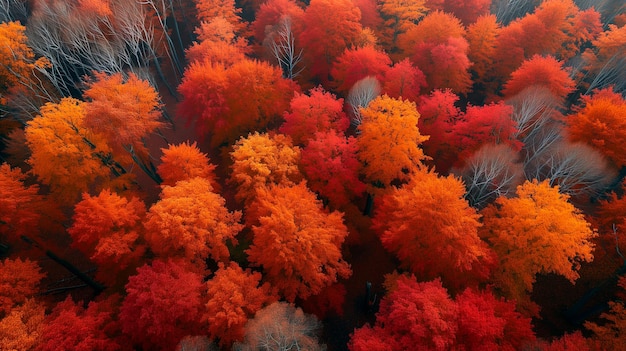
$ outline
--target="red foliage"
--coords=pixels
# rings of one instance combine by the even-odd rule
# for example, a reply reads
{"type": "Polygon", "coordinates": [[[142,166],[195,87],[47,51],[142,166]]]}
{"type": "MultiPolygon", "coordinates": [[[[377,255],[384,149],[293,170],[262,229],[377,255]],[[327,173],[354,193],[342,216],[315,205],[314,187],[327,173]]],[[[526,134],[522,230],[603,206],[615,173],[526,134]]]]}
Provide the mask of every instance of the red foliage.
{"type": "Polygon", "coordinates": [[[45,275],[40,272],[40,268],[36,263],[29,260],[22,260],[18,258],[14,260],[8,258],[0,262],[0,313],[8,313],[14,306],[25,302],[27,298],[35,294],[38,290],[40,281],[45,275]]]}
{"type": "Polygon", "coordinates": [[[354,197],[362,194],[366,188],[365,184],[359,180],[360,163],[357,157],[358,148],[354,137],[347,137],[337,132],[332,130],[325,133],[317,133],[315,137],[302,151],[300,165],[311,189],[329,200],[335,208],[348,204],[354,197]]]}
{"type": "Polygon", "coordinates": [[[293,23],[299,23],[305,12],[298,6],[294,0],[268,0],[263,2],[256,13],[255,20],[251,25],[251,32],[255,39],[259,43],[263,43],[265,37],[269,28],[273,27],[280,22],[281,18],[286,16],[290,17],[293,23]]]}
{"type": "Polygon", "coordinates": [[[172,261],[157,261],[153,262],[151,266],[145,265],[137,269],[137,275],[131,276],[126,286],[127,295],[120,309],[119,318],[123,331],[129,335],[133,342],[147,350],[173,350],[181,339],[187,335],[199,335],[207,328],[202,321],[204,301],[202,294],[203,287],[202,276],[187,269],[183,264],[172,261]]]}
{"type": "Polygon", "coordinates": [[[392,63],[390,58],[385,52],[381,51],[370,45],[362,47],[346,49],[337,59],[333,65],[331,72],[333,79],[333,84],[337,87],[337,91],[346,94],[356,82],[368,76],[373,76],[380,81],[384,81],[386,73],[389,69],[392,63]]]}
{"type": "Polygon", "coordinates": [[[23,182],[26,177],[19,169],[12,169],[9,164],[4,163],[0,165],[0,209],[0,235],[11,242],[16,242],[20,240],[20,236],[29,234],[36,233],[41,215],[40,211],[43,210],[43,198],[38,194],[39,188],[37,185],[26,186],[23,182]]]}
{"type": "Polygon", "coordinates": [[[530,59],[523,62],[519,68],[512,73],[510,78],[505,85],[503,93],[505,97],[512,97],[530,86],[537,85],[546,87],[556,96],[563,99],[575,89],[575,82],[569,77],[569,68],[563,68],[563,64],[551,56],[544,57],[536,55],[530,59]]]}
{"type": "Polygon", "coordinates": [[[291,114],[285,111],[284,116],[285,121],[279,129],[280,132],[290,136],[294,144],[299,145],[304,145],[319,132],[323,133],[328,132],[332,129],[343,133],[348,127],[350,122],[343,111],[343,99],[337,99],[336,96],[326,91],[320,86],[309,91],[309,95],[296,93],[290,103],[291,114]]]}
{"type": "Polygon", "coordinates": [[[319,294],[311,296],[302,302],[302,307],[305,312],[315,314],[321,321],[331,315],[343,316],[343,305],[345,301],[346,289],[344,284],[336,283],[324,288],[319,294]]]}
{"type": "Polygon", "coordinates": [[[86,309],[77,304],[68,296],[66,300],[57,304],[51,314],[47,316],[41,335],[42,344],[39,349],[43,351],[73,350],[80,351],[104,351],[121,350],[122,346],[114,338],[118,328],[112,319],[112,301],[90,302],[86,309]]]}
{"type": "Polygon", "coordinates": [[[484,15],[489,13],[489,9],[492,1],[490,0],[426,0],[426,6],[433,10],[441,10],[447,13],[450,13],[461,20],[462,23],[467,26],[475,22],[479,16],[484,15]]]}
{"type": "Polygon", "coordinates": [[[385,76],[381,81],[383,82],[383,87],[382,92],[393,98],[402,98],[410,101],[417,102],[419,99],[420,91],[427,86],[426,78],[421,70],[412,64],[408,58],[394,64],[391,68],[386,71],[385,76]]]}

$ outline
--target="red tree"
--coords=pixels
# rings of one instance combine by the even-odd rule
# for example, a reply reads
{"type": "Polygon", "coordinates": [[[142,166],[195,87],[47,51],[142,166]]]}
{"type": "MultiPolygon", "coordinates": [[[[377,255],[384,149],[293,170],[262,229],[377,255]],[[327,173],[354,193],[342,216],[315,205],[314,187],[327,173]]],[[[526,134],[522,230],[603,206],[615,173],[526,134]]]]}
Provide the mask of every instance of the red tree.
{"type": "Polygon", "coordinates": [[[402,98],[411,101],[416,102],[418,101],[421,90],[427,86],[426,78],[421,70],[412,64],[410,60],[408,58],[396,63],[391,68],[387,70],[384,77],[381,81],[383,83],[382,92],[393,98],[397,99],[402,98]]]}
{"type": "Polygon", "coordinates": [[[317,133],[314,138],[302,151],[300,165],[311,189],[330,201],[335,208],[348,204],[354,197],[362,194],[366,188],[365,184],[359,179],[360,164],[357,157],[358,148],[354,137],[347,137],[333,130],[323,133],[317,133]]]}
{"type": "Polygon", "coordinates": [[[563,99],[574,90],[575,82],[569,77],[569,69],[564,69],[561,62],[550,56],[543,57],[536,55],[530,59],[523,62],[519,68],[512,73],[510,78],[504,86],[503,94],[507,97],[514,96],[530,86],[537,85],[546,87],[556,96],[563,99]]]}
{"type": "Polygon", "coordinates": [[[22,260],[18,258],[14,260],[6,258],[0,264],[0,313],[7,313],[11,310],[13,306],[24,303],[28,297],[33,296],[38,290],[39,281],[46,275],[40,272],[40,268],[36,263],[29,260],[22,260]]]}
{"type": "Polygon", "coordinates": [[[372,46],[365,46],[352,49],[348,48],[337,58],[332,67],[331,74],[333,81],[333,85],[336,86],[337,91],[344,94],[348,92],[353,85],[358,81],[368,76],[372,76],[376,78],[380,81],[384,81],[384,78],[392,62],[388,55],[372,46]]]}
{"type": "Polygon", "coordinates": [[[280,132],[290,136],[295,145],[304,145],[319,132],[323,133],[328,132],[332,129],[341,132],[345,131],[349,125],[349,121],[343,110],[343,99],[337,99],[336,96],[325,91],[321,86],[310,90],[308,95],[304,94],[296,93],[290,103],[291,113],[285,112],[284,117],[285,121],[279,129],[280,132]]]}
{"type": "Polygon", "coordinates": [[[146,349],[159,350],[173,350],[181,339],[187,335],[200,335],[206,327],[202,322],[204,299],[202,291],[204,286],[201,275],[190,271],[182,264],[170,260],[166,261],[154,260],[151,266],[145,265],[137,269],[137,275],[131,276],[125,288],[127,295],[120,309],[119,319],[124,333],[128,334],[134,343],[146,349]]]}

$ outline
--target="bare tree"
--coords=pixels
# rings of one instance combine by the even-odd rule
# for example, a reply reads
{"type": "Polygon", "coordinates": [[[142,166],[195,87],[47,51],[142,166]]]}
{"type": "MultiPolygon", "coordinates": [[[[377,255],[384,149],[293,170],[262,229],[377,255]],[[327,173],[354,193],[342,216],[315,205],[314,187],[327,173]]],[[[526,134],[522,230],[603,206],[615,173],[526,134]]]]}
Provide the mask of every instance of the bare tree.
{"type": "Polygon", "coordinates": [[[182,339],[177,346],[176,351],[219,351],[219,346],[215,343],[207,336],[201,335],[203,336],[187,336],[182,339]]]}
{"type": "Polygon", "coordinates": [[[372,100],[379,96],[381,89],[380,84],[376,78],[372,76],[368,76],[358,81],[352,86],[346,99],[346,102],[351,106],[352,116],[351,123],[356,126],[360,125],[361,121],[361,117],[360,108],[366,108],[372,100]]]}
{"type": "Polygon", "coordinates": [[[274,31],[272,33],[268,34],[265,40],[272,54],[276,59],[283,72],[283,77],[285,78],[292,79],[298,76],[305,67],[298,68],[297,65],[301,62],[303,49],[297,50],[295,46],[295,37],[292,30],[291,18],[288,16],[284,16],[276,26],[274,31]]]}
{"type": "Polygon", "coordinates": [[[486,144],[477,151],[466,161],[466,165],[460,170],[451,172],[460,175],[467,189],[466,198],[471,205],[479,209],[486,206],[498,197],[503,196],[508,196],[515,193],[516,187],[524,181],[524,176],[523,167],[519,160],[519,155],[506,144],[486,144]]]}
{"type": "Polygon", "coordinates": [[[321,328],[321,324],[315,316],[306,314],[299,308],[294,307],[293,305],[285,302],[276,302],[258,311],[253,319],[249,320],[246,326],[245,338],[243,343],[236,343],[233,347],[234,350],[243,351],[253,351],[257,350],[272,351],[302,350],[313,351],[319,351],[327,349],[325,345],[320,345],[317,338],[317,334],[321,328]]]}
{"type": "Polygon", "coordinates": [[[548,88],[540,86],[530,86],[512,97],[506,100],[506,104],[513,106],[513,112],[511,117],[515,122],[517,126],[517,131],[514,137],[521,138],[531,133],[535,130],[540,129],[546,124],[552,121],[558,114],[558,109],[560,106],[560,102],[558,98],[554,96],[548,88]]]}
{"type": "Polygon", "coordinates": [[[626,67],[626,52],[621,52],[607,58],[605,61],[596,63],[596,66],[592,68],[587,74],[587,76],[591,75],[593,77],[585,94],[590,94],[592,90],[597,89],[605,88],[612,85],[614,91],[624,93],[626,92],[626,70],[623,68],[626,67]]]}
{"type": "Polygon", "coordinates": [[[0,0],[0,23],[4,22],[17,21],[21,21],[23,24],[27,18],[28,14],[27,7],[27,0],[0,0]]]}
{"type": "Polygon", "coordinates": [[[604,191],[617,174],[609,165],[605,157],[593,148],[583,143],[573,143],[565,141],[560,141],[531,161],[525,164],[524,169],[527,179],[548,180],[552,186],[558,185],[561,192],[574,196],[581,195],[597,195],[604,191]]]}
{"type": "Polygon", "coordinates": [[[505,26],[514,20],[522,17],[528,13],[531,13],[540,1],[534,0],[495,0],[492,2],[491,13],[496,15],[498,22],[505,26]]]}

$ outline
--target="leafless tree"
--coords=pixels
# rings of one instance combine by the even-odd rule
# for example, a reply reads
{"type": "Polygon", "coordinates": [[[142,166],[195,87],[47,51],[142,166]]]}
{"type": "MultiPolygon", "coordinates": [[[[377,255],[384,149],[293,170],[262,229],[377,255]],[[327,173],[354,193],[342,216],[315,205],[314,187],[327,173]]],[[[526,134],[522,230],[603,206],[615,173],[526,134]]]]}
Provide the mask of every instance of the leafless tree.
{"type": "Polygon", "coordinates": [[[283,72],[283,77],[290,79],[297,77],[305,67],[297,67],[302,58],[302,49],[297,50],[295,46],[295,37],[293,33],[291,19],[289,16],[284,16],[276,26],[275,30],[267,36],[265,40],[272,54],[276,59],[283,72]]]}
{"type": "Polygon", "coordinates": [[[460,175],[465,184],[467,191],[465,197],[471,205],[477,208],[483,208],[498,197],[503,196],[508,196],[515,193],[516,187],[524,181],[524,176],[523,167],[519,160],[519,155],[506,144],[487,144],[482,147],[471,156],[466,162],[465,166],[460,170],[451,172],[460,175]]]}
{"type": "Polygon", "coordinates": [[[527,179],[548,180],[552,186],[558,185],[561,192],[574,196],[581,195],[599,195],[614,179],[616,172],[609,165],[605,157],[593,148],[583,143],[573,143],[566,141],[560,141],[552,146],[549,151],[544,152],[538,157],[534,158],[532,162],[526,163],[524,169],[527,179]]]}
{"type": "Polygon", "coordinates": [[[23,24],[27,18],[28,14],[27,7],[27,0],[0,0],[0,23],[4,22],[17,21],[21,21],[23,24]]]}
{"type": "Polygon", "coordinates": [[[206,336],[186,336],[181,340],[177,346],[176,351],[219,351],[219,346],[206,336]]]}
{"type": "Polygon", "coordinates": [[[361,121],[361,116],[360,109],[368,106],[371,101],[378,97],[381,91],[381,87],[380,84],[376,78],[372,76],[368,76],[358,81],[352,86],[346,99],[346,102],[351,106],[352,116],[351,123],[356,126],[360,125],[361,121]]]}
{"type": "Polygon", "coordinates": [[[626,67],[626,50],[621,51],[608,58],[602,62],[598,62],[595,67],[590,70],[587,75],[593,77],[585,94],[590,94],[592,90],[597,89],[605,88],[609,86],[613,86],[613,90],[616,92],[626,93],[626,70],[623,68],[626,67]]]}
{"type": "Polygon", "coordinates": [[[528,13],[531,13],[540,1],[534,0],[494,0],[492,3],[491,13],[495,14],[499,23],[506,26],[507,25],[514,20],[522,17],[528,13]]]}
{"type": "Polygon", "coordinates": [[[513,136],[520,138],[528,134],[532,133],[533,130],[540,129],[552,120],[554,116],[558,115],[558,109],[560,105],[559,99],[552,94],[548,88],[537,86],[530,86],[512,97],[506,100],[506,104],[513,107],[512,119],[514,120],[517,126],[517,133],[513,136]]]}
{"type": "Polygon", "coordinates": [[[299,308],[294,307],[293,305],[285,302],[276,302],[258,311],[253,319],[249,320],[246,326],[246,330],[244,342],[235,344],[233,349],[239,351],[253,351],[257,350],[272,351],[302,350],[313,351],[320,351],[326,349],[326,345],[320,345],[317,338],[317,334],[321,327],[321,323],[317,320],[315,316],[306,314],[299,308]]]}

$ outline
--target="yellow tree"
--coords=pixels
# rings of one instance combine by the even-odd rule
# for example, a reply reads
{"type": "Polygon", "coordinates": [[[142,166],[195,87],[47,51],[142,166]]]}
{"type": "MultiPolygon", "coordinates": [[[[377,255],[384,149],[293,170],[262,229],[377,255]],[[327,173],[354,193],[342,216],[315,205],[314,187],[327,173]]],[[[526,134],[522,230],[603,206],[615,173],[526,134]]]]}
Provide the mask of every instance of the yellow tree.
{"type": "Polygon", "coordinates": [[[232,167],[231,183],[237,186],[236,198],[240,201],[248,202],[254,199],[256,192],[265,185],[276,184],[295,184],[302,180],[302,175],[298,167],[301,155],[300,148],[292,145],[291,138],[282,134],[260,134],[256,132],[240,139],[234,146],[231,155],[233,162],[232,167]]]}
{"type": "Polygon", "coordinates": [[[339,278],[347,278],[352,274],[349,264],[342,259],[341,246],[348,234],[347,228],[343,222],[343,214],[338,212],[326,213],[321,202],[302,182],[297,185],[278,185],[260,188],[247,216],[252,215],[256,223],[253,227],[253,243],[246,251],[249,261],[255,266],[263,267],[266,279],[277,288],[285,299],[292,302],[298,297],[303,299],[320,293],[322,289],[331,285],[339,278]]]}
{"type": "Polygon", "coordinates": [[[64,98],[58,104],[48,103],[41,108],[40,115],[29,121],[25,129],[26,142],[32,152],[28,162],[32,167],[32,172],[45,184],[49,186],[54,195],[65,202],[71,202],[77,198],[79,194],[87,190],[99,180],[108,180],[111,174],[120,175],[126,171],[115,166],[111,159],[111,153],[101,137],[93,133],[86,127],[84,121],[85,117],[84,102],[71,98],[64,98]]]}
{"type": "Polygon", "coordinates": [[[559,192],[558,187],[551,187],[548,182],[527,181],[516,189],[517,197],[509,198],[501,197],[482,211],[483,225],[479,231],[479,235],[488,242],[498,256],[499,264],[494,273],[495,284],[506,297],[517,300],[531,315],[536,313],[536,306],[528,299],[537,275],[552,273],[562,275],[573,283],[579,276],[577,272],[581,262],[590,262],[593,258],[592,253],[594,246],[591,240],[596,234],[581,212],[568,201],[568,196],[559,192]]]}
{"type": "Polygon", "coordinates": [[[235,237],[243,227],[240,223],[241,212],[229,212],[222,197],[214,192],[209,180],[198,177],[191,179],[177,182],[175,186],[164,186],[160,195],[161,199],[150,208],[145,224],[146,232],[146,240],[151,250],[157,254],[166,257],[176,256],[186,258],[193,261],[201,267],[204,267],[204,260],[209,257],[216,261],[228,261],[230,256],[226,242],[237,243],[235,237]]]}
{"type": "Polygon", "coordinates": [[[358,128],[357,144],[359,148],[358,157],[363,164],[363,171],[367,181],[380,188],[387,187],[394,181],[408,181],[411,174],[422,166],[421,161],[428,159],[419,146],[423,142],[428,140],[428,136],[421,135],[417,127],[418,119],[420,115],[416,109],[415,103],[407,100],[395,99],[384,95],[371,101],[369,105],[361,110],[361,116],[362,120],[358,128]]]}

